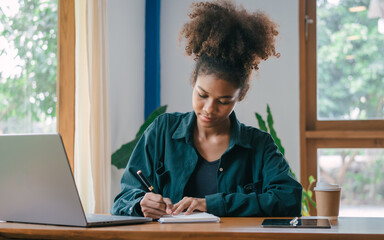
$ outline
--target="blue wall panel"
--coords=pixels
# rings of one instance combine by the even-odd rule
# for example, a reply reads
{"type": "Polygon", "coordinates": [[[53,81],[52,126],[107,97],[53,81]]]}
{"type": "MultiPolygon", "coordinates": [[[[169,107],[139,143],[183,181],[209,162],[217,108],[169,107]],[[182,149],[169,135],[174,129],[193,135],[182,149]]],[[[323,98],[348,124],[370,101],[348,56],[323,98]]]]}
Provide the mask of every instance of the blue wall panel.
{"type": "Polygon", "coordinates": [[[145,32],[145,110],[144,108],[145,119],[149,116],[151,112],[160,106],[160,39],[160,14],[161,0],[146,0],[145,32]]]}

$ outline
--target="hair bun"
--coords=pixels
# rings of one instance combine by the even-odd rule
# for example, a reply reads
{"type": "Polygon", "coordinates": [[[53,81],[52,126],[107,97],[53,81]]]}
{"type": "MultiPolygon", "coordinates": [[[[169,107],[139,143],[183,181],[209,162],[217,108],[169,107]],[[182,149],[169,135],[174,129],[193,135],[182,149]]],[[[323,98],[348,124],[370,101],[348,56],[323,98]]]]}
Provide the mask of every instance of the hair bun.
{"type": "Polygon", "coordinates": [[[272,56],[280,57],[275,48],[275,38],[278,34],[277,25],[269,19],[267,15],[259,11],[253,13],[249,13],[242,7],[237,7],[229,0],[193,3],[191,9],[189,16],[191,20],[182,27],[179,37],[180,42],[182,38],[186,38],[186,45],[185,50],[187,55],[192,55],[197,59],[204,55],[208,58],[219,59],[233,65],[240,65],[245,69],[258,69],[258,65],[261,60],[265,60],[272,56]]]}

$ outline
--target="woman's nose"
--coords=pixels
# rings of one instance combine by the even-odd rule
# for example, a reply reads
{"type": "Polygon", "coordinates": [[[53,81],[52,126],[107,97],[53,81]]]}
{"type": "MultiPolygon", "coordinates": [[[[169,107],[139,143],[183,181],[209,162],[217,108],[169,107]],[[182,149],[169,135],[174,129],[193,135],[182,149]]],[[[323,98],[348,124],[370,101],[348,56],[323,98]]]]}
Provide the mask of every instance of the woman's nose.
{"type": "Polygon", "coordinates": [[[208,113],[211,113],[215,111],[215,105],[213,101],[211,100],[207,100],[205,104],[204,105],[203,110],[208,113]]]}

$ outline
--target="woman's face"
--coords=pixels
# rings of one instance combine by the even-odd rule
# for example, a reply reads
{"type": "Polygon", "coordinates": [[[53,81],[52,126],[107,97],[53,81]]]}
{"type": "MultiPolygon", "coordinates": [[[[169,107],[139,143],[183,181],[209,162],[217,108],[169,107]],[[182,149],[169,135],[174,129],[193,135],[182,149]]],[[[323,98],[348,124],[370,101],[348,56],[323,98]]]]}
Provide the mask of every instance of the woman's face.
{"type": "Polygon", "coordinates": [[[217,77],[213,74],[208,75],[202,75],[198,76],[195,83],[193,87],[193,95],[192,100],[193,108],[197,117],[197,122],[199,126],[204,127],[213,127],[217,126],[228,121],[229,117],[236,105],[236,104],[240,99],[240,95],[241,89],[233,86],[233,84],[217,77]]]}

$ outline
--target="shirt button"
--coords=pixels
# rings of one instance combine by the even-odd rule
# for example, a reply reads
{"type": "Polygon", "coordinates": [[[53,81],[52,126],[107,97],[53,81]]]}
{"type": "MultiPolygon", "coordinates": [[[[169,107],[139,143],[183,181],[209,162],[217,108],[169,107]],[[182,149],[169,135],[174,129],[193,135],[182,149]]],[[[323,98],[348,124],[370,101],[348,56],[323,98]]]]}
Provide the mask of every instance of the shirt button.
{"type": "Polygon", "coordinates": [[[219,168],[219,171],[222,172],[223,172],[223,168],[219,168]]]}
{"type": "Polygon", "coordinates": [[[129,210],[132,211],[133,209],[133,207],[130,207],[129,210]]]}

